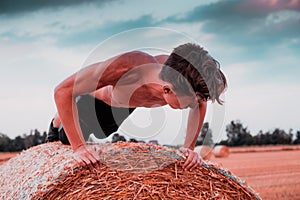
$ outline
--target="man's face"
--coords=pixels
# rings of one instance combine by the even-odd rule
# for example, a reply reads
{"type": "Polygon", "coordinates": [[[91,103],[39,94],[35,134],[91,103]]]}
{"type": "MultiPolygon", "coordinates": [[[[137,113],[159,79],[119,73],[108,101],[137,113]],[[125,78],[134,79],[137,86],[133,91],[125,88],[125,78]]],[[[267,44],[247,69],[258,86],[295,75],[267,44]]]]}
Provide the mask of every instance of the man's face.
{"type": "Polygon", "coordinates": [[[164,94],[164,98],[167,103],[174,109],[184,109],[193,106],[196,102],[196,98],[192,96],[183,95],[185,96],[180,95],[176,95],[176,94],[172,88],[172,86],[164,86],[163,88],[164,94]]]}

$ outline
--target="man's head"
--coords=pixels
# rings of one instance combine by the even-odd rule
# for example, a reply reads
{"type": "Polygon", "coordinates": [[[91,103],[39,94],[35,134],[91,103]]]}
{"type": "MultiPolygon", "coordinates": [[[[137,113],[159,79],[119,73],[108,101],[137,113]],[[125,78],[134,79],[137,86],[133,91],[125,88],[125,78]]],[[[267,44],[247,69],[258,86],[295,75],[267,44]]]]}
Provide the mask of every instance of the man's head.
{"type": "Polygon", "coordinates": [[[162,80],[171,84],[173,88],[164,87],[165,93],[172,89],[176,94],[178,96],[196,96],[198,100],[206,101],[211,100],[214,102],[216,100],[220,104],[222,104],[222,100],[218,99],[227,86],[227,82],[225,77],[220,68],[219,63],[208,54],[208,52],[198,45],[189,43],[182,45],[175,48],[165,63],[160,73],[160,77],[162,80]]]}

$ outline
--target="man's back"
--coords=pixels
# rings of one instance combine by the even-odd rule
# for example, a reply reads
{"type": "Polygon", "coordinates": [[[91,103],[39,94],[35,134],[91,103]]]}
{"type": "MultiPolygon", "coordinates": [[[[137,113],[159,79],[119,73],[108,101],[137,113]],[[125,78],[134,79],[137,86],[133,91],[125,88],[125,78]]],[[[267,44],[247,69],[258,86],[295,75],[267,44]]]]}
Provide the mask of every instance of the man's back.
{"type": "Polygon", "coordinates": [[[158,58],[156,62],[142,65],[138,67],[132,69],[123,74],[116,83],[115,85],[106,86],[97,90],[93,94],[96,98],[102,100],[109,105],[117,107],[135,108],[138,107],[149,107],[162,106],[166,104],[161,91],[161,82],[158,76],[162,66],[162,62],[166,60],[168,56],[164,55],[160,55],[153,58],[158,58]]]}

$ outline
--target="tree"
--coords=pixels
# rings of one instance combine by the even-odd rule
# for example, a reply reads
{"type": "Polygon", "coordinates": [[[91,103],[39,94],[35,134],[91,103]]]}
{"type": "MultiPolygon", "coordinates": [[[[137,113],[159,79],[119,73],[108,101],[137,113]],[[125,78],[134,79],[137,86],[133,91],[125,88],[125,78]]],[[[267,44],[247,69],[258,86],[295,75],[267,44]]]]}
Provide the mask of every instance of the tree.
{"type": "Polygon", "coordinates": [[[25,149],[24,138],[20,137],[22,136],[17,136],[13,141],[12,139],[11,146],[12,147],[11,150],[15,152],[16,151],[21,151],[25,149]]]}
{"type": "Polygon", "coordinates": [[[291,144],[292,140],[292,135],[290,132],[289,134],[284,131],[284,130],[277,128],[276,128],[271,135],[271,144],[291,144]]]}
{"type": "Polygon", "coordinates": [[[296,134],[296,138],[293,143],[296,144],[300,144],[300,131],[297,131],[296,134]]]}
{"type": "Polygon", "coordinates": [[[24,134],[24,141],[25,149],[27,149],[33,146],[35,145],[33,145],[34,143],[34,136],[32,134],[32,130],[30,134],[31,135],[28,135],[24,134]]]}
{"type": "Polygon", "coordinates": [[[0,152],[10,152],[11,150],[11,139],[6,135],[2,133],[0,133],[0,152]]]}
{"type": "Polygon", "coordinates": [[[253,144],[256,145],[266,145],[271,144],[271,136],[270,132],[263,133],[263,132],[261,129],[257,135],[253,137],[253,144]]]}
{"type": "Polygon", "coordinates": [[[42,139],[42,143],[45,143],[46,141],[47,136],[47,132],[45,130],[43,133],[42,139]]]}
{"type": "Polygon", "coordinates": [[[35,129],[34,132],[33,142],[33,146],[35,146],[43,143],[44,142],[44,138],[43,137],[37,129],[35,129]]]}
{"type": "Polygon", "coordinates": [[[248,130],[247,131],[247,127],[244,127],[242,123],[238,120],[234,121],[230,121],[232,122],[230,124],[226,126],[227,137],[228,137],[227,141],[227,145],[232,146],[253,145],[253,140],[252,136],[248,130]]]}
{"type": "Polygon", "coordinates": [[[38,145],[44,143],[47,135],[47,134],[45,131],[42,136],[39,131],[36,129],[30,131],[30,135],[27,135],[25,132],[22,136],[18,136],[14,138],[16,139],[11,139],[6,135],[2,133],[0,133],[0,152],[11,152],[22,151],[22,150],[30,148],[30,147],[38,145]]]}

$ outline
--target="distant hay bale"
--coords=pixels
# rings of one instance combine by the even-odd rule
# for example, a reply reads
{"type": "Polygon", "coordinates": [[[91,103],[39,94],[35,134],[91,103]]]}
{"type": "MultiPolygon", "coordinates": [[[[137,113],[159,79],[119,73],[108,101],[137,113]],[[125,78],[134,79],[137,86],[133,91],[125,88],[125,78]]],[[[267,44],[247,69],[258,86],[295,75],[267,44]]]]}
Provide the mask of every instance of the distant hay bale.
{"type": "Polygon", "coordinates": [[[209,160],[212,157],[213,153],[212,151],[214,150],[208,146],[202,145],[199,146],[196,146],[194,150],[196,152],[205,160],[209,160]]]}
{"type": "Polygon", "coordinates": [[[227,146],[221,145],[216,145],[213,150],[213,153],[215,157],[223,158],[228,157],[230,152],[229,153],[229,148],[227,146]]]}
{"type": "Polygon", "coordinates": [[[112,143],[100,144],[92,146],[102,150],[100,167],[98,170],[94,169],[78,167],[73,158],[71,147],[57,143],[49,143],[34,147],[9,160],[9,161],[0,167],[0,199],[18,199],[22,200],[31,199],[59,199],[63,200],[76,199],[193,199],[261,199],[258,195],[242,181],[231,173],[212,164],[205,163],[200,167],[192,171],[184,171],[181,167],[185,159],[182,154],[173,149],[151,144],[137,143],[123,143],[112,143]]]}

